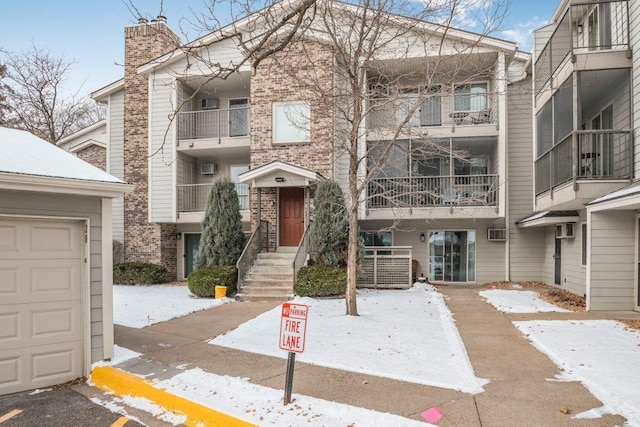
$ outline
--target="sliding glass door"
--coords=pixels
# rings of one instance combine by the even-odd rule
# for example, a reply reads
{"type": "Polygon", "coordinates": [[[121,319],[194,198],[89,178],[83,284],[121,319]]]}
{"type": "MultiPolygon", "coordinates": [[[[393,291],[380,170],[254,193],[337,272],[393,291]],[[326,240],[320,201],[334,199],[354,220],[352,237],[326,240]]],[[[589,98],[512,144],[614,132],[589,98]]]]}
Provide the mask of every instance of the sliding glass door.
{"type": "Polygon", "coordinates": [[[429,281],[460,282],[471,282],[475,281],[475,231],[458,231],[441,230],[429,232],[429,281]]]}

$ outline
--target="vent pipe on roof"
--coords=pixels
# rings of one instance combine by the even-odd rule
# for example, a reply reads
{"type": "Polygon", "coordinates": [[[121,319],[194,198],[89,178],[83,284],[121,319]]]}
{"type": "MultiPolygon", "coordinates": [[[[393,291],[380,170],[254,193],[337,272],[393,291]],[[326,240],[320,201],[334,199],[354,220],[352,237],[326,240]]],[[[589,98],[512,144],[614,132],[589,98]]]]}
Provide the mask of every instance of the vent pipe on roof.
{"type": "Polygon", "coordinates": [[[162,15],[158,15],[156,19],[157,22],[165,23],[166,25],[167,20],[166,16],[162,15]]]}
{"type": "Polygon", "coordinates": [[[148,20],[147,19],[143,17],[139,17],[138,20],[138,24],[144,24],[148,23],[148,20]]]}

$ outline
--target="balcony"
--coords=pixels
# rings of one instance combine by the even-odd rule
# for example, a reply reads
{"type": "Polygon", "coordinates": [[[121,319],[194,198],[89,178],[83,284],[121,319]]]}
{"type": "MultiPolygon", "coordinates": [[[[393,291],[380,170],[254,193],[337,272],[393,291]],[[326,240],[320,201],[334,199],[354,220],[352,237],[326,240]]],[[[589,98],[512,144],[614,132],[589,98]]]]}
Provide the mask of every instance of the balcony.
{"type": "Polygon", "coordinates": [[[177,129],[178,141],[188,140],[192,142],[188,146],[192,146],[193,142],[199,140],[206,140],[213,141],[218,144],[229,142],[230,143],[229,139],[244,139],[248,144],[248,138],[250,130],[249,122],[250,116],[250,107],[240,107],[242,108],[222,109],[180,112],[177,114],[177,129]]]}
{"type": "Polygon", "coordinates": [[[496,207],[498,202],[498,175],[492,174],[477,175],[433,176],[382,178],[372,179],[368,185],[368,191],[367,208],[372,209],[401,208],[463,207],[496,207]]]}
{"type": "MultiPolygon", "coordinates": [[[[177,185],[177,204],[179,217],[186,220],[185,222],[201,222],[207,207],[208,200],[213,184],[208,183],[206,184],[189,184],[177,185]],[[188,215],[195,213],[199,215],[188,215]]],[[[239,200],[241,213],[243,213],[243,221],[248,221],[249,201],[249,184],[237,183],[235,185],[239,200]]]]}
{"type": "MultiPolygon", "coordinates": [[[[536,197],[540,200],[547,196],[551,201],[543,201],[545,207],[563,207],[558,204],[572,201],[575,206],[600,196],[620,186],[610,181],[630,180],[632,172],[632,130],[592,130],[590,131],[575,131],[538,158],[535,164],[536,180],[535,185],[536,197]],[[561,187],[566,194],[553,194],[561,187]],[[580,187],[574,184],[579,181],[580,187]]],[[[564,208],[574,208],[570,203],[564,208]]]]}
{"type": "Polygon", "coordinates": [[[550,87],[552,80],[569,60],[574,63],[577,70],[620,68],[631,66],[630,57],[630,46],[628,1],[594,1],[589,4],[576,4],[569,7],[555,29],[544,47],[537,56],[535,64],[535,92],[538,97],[543,90],[550,87]]]}
{"type": "MultiPolygon", "coordinates": [[[[487,83],[479,83],[460,86],[456,88],[454,94],[434,93],[426,96],[417,92],[405,92],[393,97],[384,97],[370,98],[370,112],[367,125],[369,130],[376,131],[389,131],[394,133],[396,129],[451,127],[465,126],[474,128],[474,134],[478,133],[482,125],[496,125],[498,116],[498,109],[497,98],[487,93],[487,83]]],[[[493,126],[489,134],[495,134],[497,127],[493,126]]]]}

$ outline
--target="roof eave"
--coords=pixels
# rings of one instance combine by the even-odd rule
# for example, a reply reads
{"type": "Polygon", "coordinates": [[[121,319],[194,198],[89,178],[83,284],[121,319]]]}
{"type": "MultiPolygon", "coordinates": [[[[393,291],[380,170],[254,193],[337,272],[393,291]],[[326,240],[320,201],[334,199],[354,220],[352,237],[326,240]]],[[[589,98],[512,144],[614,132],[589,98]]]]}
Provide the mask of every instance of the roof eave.
{"type": "Polygon", "coordinates": [[[135,189],[133,185],[122,182],[93,181],[67,178],[0,172],[0,189],[4,190],[25,191],[33,192],[78,195],[112,198],[122,197],[125,194],[129,193],[135,189]]]}

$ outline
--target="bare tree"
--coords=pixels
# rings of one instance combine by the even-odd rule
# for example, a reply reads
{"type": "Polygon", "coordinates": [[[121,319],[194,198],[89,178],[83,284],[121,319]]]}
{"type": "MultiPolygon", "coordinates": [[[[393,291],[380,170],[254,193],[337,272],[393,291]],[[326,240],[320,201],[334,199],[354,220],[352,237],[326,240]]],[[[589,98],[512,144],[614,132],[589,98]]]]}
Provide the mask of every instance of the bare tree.
{"type": "Polygon", "coordinates": [[[10,127],[10,122],[7,116],[8,111],[7,100],[7,96],[9,96],[11,92],[10,87],[5,83],[6,79],[7,71],[6,66],[0,63],[0,126],[10,127]]]}
{"type": "Polygon", "coordinates": [[[6,80],[10,90],[6,95],[7,116],[13,126],[24,129],[52,143],[56,142],[67,135],[104,117],[102,110],[92,101],[81,94],[82,85],[74,90],[68,90],[67,78],[73,62],[52,54],[47,50],[34,47],[22,52],[14,52],[0,51],[3,54],[6,66],[6,80]]]}
{"type": "MultiPolygon", "coordinates": [[[[202,29],[214,33],[216,37],[204,37],[184,47],[190,68],[200,67],[208,70],[206,78],[200,80],[200,88],[213,79],[226,79],[248,64],[259,74],[272,70],[287,73],[296,81],[302,98],[309,100],[311,119],[324,123],[315,135],[332,140],[326,159],[333,159],[335,170],[343,168],[348,178],[343,184],[346,196],[349,228],[346,305],[347,315],[357,315],[356,292],[357,279],[358,221],[362,206],[373,198],[384,201],[386,207],[399,208],[414,204],[414,198],[443,197],[438,187],[425,184],[417,188],[396,171],[403,168],[407,174],[406,157],[411,156],[427,159],[443,157],[465,161],[465,152],[430,136],[426,128],[415,129],[413,120],[446,97],[464,96],[464,90],[480,79],[498,81],[505,78],[496,74],[499,55],[483,54],[483,47],[489,34],[497,29],[508,6],[508,0],[427,0],[420,2],[405,0],[361,0],[345,3],[328,0],[309,0],[277,2],[258,11],[254,10],[256,3],[250,0],[214,1],[207,11],[196,19],[202,29]],[[208,51],[211,44],[230,39],[244,52],[243,59],[232,63],[222,63],[208,51]],[[234,22],[225,26],[216,19],[222,6],[234,22]],[[474,33],[452,29],[454,23],[473,23],[474,33]],[[330,66],[318,53],[318,45],[331,54],[330,66]]],[[[462,120],[492,121],[489,94],[473,94],[470,89],[467,100],[484,98],[483,107],[475,116],[447,114],[452,127],[462,120]]]]}

